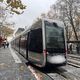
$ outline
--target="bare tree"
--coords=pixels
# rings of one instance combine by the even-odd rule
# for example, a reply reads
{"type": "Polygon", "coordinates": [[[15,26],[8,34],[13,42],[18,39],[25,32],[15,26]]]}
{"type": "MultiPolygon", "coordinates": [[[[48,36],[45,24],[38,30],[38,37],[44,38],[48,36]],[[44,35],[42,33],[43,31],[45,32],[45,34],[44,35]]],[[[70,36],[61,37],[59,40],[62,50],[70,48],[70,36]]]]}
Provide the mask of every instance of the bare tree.
{"type": "Polygon", "coordinates": [[[7,1],[3,0],[0,0],[0,2],[5,4],[6,5],[6,9],[9,10],[14,13],[18,14],[22,14],[24,11],[22,10],[26,9],[26,7],[22,2],[22,0],[5,0],[7,1]]]}
{"type": "Polygon", "coordinates": [[[80,0],[58,0],[55,5],[52,5],[50,11],[48,13],[48,17],[52,18],[53,19],[58,19],[63,21],[65,26],[66,26],[67,34],[68,32],[67,36],[69,36],[68,39],[69,41],[70,39],[69,38],[71,37],[72,33],[70,29],[72,29],[73,33],[74,31],[75,36],[74,36],[76,40],[79,40],[78,37],[77,31],[79,27],[80,19],[80,0]],[[71,35],[69,35],[70,32],[71,35]],[[51,15],[50,16],[50,14],[51,14],[51,15]],[[52,16],[52,14],[53,14],[53,15],[52,16]],[[70,31],[69,32],[69,30],[70,30],[70,31]]]}

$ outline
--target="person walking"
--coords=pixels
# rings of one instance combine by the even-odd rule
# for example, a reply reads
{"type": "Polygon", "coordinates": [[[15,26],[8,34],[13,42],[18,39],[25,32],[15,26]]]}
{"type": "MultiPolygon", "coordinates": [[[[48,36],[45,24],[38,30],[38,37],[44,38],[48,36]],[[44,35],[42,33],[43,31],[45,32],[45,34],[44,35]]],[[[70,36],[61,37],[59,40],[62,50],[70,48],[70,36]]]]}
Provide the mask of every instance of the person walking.
{"type": "Polygon", "coordinates": [[[5,42],[2,44],[5,49],[5,42]]]}
{"type": "Polygon", "coordinates": [[[9,46],[9,42],[7,40],[6,45],[8,49],[9,46]]]}
{"type": "Polygon", "coordinates": [[[70,44],[70,54],[73,53],[72,50],[72,44],[70,44]]]}

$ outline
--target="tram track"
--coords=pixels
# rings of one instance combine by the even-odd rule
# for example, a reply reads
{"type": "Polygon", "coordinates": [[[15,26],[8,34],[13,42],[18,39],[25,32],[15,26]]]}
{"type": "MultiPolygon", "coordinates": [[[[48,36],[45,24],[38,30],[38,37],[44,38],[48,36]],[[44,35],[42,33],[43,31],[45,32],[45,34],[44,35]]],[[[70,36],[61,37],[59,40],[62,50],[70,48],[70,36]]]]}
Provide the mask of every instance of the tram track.
{"type": "Polygon", "coordinates": [[[68,60],[67,64],[68,62],[68,64],[73,66],[77,68],[80,68],[80,64],[73,62],[75,61],[69,60],[68,60]]]}
{"type": "Polygon", "coordinates": [[[79,55],[71,54],[67,54],[67,56],[73,57],[77,58],[76,57],[80,59],[80,56],[79,55]]]}
{"type": "Polygon", "coordinates": [[[66,80],[80,80],[80,77],[70,72],[69,72],[66,70],[62,68],[58,68],[57,73],[64,77],[66,80]]]}
{"type": "Polygon", "coordinates": [[[29,70],[31,71],[34,76],[35,76],[36,80],[55,80],[53,78],[49,76],[45,73],[44,74],[44,70],[42,70],[42,68],[37,67],[33,65],[28,65],[29,70]]]}
{"type": "MultiPolygon", "coordinates": [[[[45,69],[39,68],[37,67],[36,69],[36,66],[31,65],[33,66],[29,65],[28,66],[29,70],[31,71],[36,78],[36,80],[69,80],[67,79],[63,76],[60,74],[61,73],[56,71],[59,69],[55,68],[56,69],[47,68],[45,69]]],[[[71,79],[70,78],[70,80],[71,80],[71,79]]]]}
{"type": "Polygon", "coordinates": [[[42,70],[42,69],[40,70],[40,69],[36,69],[36,68],[32,67],[37,76],[38,76],[37,80],[80,80],[80,77],[70,72],[67,71],[66,69],[60,67],[59,68],[52,69],[49,71],[49,69],[47,71],[42,70]],[[52,71],[51,71],[52,70],[52,71]],[[48,71],[48,72],[47,71],[48,71]]]}
{"type": "Polygon", "coordinates": [[[80,56],[75,55],[71,54],[69,54],[68,57],[67,61],[69,62],[66,62],[70,65],[74,66],[75,67],[80,68],[80,56]]]}
{"type": "MultiPolygon", "coordinates": [[[[69,80],[67,79],[63,76],[59,74],[59,72],[53,70],[53,72],[49,72],[49,73],[46,71],[41,69],[37,69],[31,66],[28,66],[28,67],[33,74],[36,78],[38,80],[69,80]]],[[[48,70],[49,70],[49,69],[48,68],[48,70]]],[[[57,69],[56,68],[56,70],[57,70],[57,69]]],[[[71,79],[70,78],[70,80],[71,80],[71,79]]]]}
{"type": "Polygon", "coordinates": [[[56,70],[55,74],[56,73],[54,77],[54,73],[51,74],[52,73],[46,74],[53,79],[51,80],[80,80],[80,77],[75,75],[71,73],[66,71],[67,72],[61,71],[64,69],[59,68],[61,69],[56,69],[56,70]],[[52,78],[52,77],[53,77],[54,78],[52,78]]]}
{"type": "Polygon", "coordinates": [[[48,76],[53,80],[68,80],[66,78],[61,75],[57,73],[48,73],[47,76],[48,76]]]}
{"type": "Polygon", "coordinates": [[[80,56],[78,55],[68,54],[68,58],[74,59],[75,60],[80,61],[80,56]]]}

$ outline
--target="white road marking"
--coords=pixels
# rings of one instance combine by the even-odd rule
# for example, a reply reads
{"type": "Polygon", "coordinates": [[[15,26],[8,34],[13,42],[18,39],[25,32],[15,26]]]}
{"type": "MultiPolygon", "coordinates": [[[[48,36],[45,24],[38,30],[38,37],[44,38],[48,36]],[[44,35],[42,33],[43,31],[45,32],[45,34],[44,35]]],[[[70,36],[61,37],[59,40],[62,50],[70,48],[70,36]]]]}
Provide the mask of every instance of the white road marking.
{"type": "Polygon", "coordinates": [[[15,61],[15,63],[22,63],[22,61],[20,59],[12,49],[10,44],[10,46],[9,47],[12,55],[15,61]]]}

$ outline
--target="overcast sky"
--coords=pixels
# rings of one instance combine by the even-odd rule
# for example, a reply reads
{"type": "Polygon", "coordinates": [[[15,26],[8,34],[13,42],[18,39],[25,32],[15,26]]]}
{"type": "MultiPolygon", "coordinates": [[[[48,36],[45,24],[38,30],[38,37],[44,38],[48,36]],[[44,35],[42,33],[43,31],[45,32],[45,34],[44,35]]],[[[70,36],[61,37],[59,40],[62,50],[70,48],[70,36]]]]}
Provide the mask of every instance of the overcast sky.
{"type": "Polygon", "coordinates": [[[15,28],[23,27],[28,26],[29,26],[35,21],[33,20],[37,20],[35,19],[41,15],[41,13],[45,13],[49,11],[51,5],[55,3],[56,0],[22,0],[25,5],[27,5],[26,10],[24,10],[24,13],[20,15],[16,15],[16,14],[10,19],[8,20],[11,21],[15,22],[16,26],[15,24],[15,28]]]}

